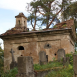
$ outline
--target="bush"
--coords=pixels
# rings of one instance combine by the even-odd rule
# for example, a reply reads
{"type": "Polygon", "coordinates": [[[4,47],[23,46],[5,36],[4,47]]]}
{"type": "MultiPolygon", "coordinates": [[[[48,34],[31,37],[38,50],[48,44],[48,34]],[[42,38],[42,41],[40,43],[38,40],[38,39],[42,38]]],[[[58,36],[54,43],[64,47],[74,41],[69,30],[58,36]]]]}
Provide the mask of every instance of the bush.
{"type": "Polygon", "coordinates": [[[17,68],[16,68],[9,70],[4,73],[4,72],[1,73],[1,77],[16,77],[16,75],[18,72],[17,68]]]}
{"type": "Polygon", "coordinates": [[[71,58],[68,60],[70,60],[70,64],[73,65],[73,54],[66,54],[66,58],[67,57],[71,58]]]}
{"type": "Polygon", "coordinates": [[[0,74],[2,70],[3,72],[4,64],[4,53],[1,47],[0,48],[0,74]]]}

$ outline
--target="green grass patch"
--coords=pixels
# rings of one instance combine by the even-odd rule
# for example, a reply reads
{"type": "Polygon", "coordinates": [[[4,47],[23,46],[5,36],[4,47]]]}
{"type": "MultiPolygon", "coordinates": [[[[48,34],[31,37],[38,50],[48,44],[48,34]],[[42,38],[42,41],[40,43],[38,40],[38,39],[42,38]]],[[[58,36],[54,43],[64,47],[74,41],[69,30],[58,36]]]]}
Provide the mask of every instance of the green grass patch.
{"type": "Polygon", "coordinates": [[[73,68],[73,66],[69,64],[68,66],[63,69],[61,69],[57,71],[54,70],[47,74],[45,77],[73,77],[74,73],[73,68]]]}
{"type": "Polygon", "coordinates": [[[50,62],[45,65],[34,64],[34,70],[42,70],[55,67],[62,67],[63,66],[60,62],[56,61],[52,62],[50,62]]]}

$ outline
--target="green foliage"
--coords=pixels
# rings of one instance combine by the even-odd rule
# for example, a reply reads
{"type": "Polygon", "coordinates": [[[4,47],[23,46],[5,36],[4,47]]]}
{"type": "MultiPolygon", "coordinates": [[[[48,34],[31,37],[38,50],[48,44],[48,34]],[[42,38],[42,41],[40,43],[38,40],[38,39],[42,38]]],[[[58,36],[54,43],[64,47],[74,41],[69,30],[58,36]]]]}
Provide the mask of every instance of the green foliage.
{"type": "Polygon", "coordinates": [[[34,64],[34,69],[37,70],[42,70],[54,67],[62,66],[62,64],[61,63],[57,61],[52,61],[54,62],[50,62],[45,65],[34,64]]]}
{"type": "Polygon", "coordinates": [[[67,19],[70,17],[75,20],[74,22],[75,24],[76,29],[77,27],[77,19],[76,21],[77,17],[77,7],[76,9],[77,5],[77,1],[75,1],[71,3],[63,12],[63,16],[66,20],[67,19]]]}
{"type": "Polygon", "coordinates": [[[68,67],[63,68],[65,69],[61,69],[56,71],[54,70],[49,73],[47,73],[49,74],[44,77],[73,77],[73,72],[74,74],[73,67],[73,66],[69,64],[68,67]]]}
{"type": "Polygon", "coordinates": [[[0,72],[3,71],[4,63],[4,53],[2,48],[0,46],[0,72]]]}
{"type": "Polygon", "coordinates": [[[54,27],[53,25],[53,28],[57,28],[56,24],[54,27]]]}
{"type": "Polygon", "coordinates": [[[11,69],[12,70],[7,70],[5,73],[3,69],[4,67],[4,53],[2,48],[0,46],[0,73],[1,77],[15,77],[18,72],[17,68],[11,69]]]}
{"type": "MultiPolygon", "coordinates": [[[[73,54],[71,51],[71,54],[66,54],[66,57],[70,57],[70,64],[68,66],[64,66],[64,68],[59,69],[55,70],[55,69],[48,73],[45,77],[73,77],[74,73],[73,68],[73,54]]],[[[52,68],[57,67],[62,67],[63,65],[63,64],[57,61],[52,61],[54,62],[49,62],[48,64],[44,65],[35,64],[34,67],[35,70],[44,70],[50,68],[54,67],[52,68]]],[[[75,54],[77,54],[77,52],[73,53],[75,54]]]]}
{"type": "Polygon", "coordinates": [[[77,7],[76,9],[77,4],[77,1],[74,2],[67,7],[63,14],[65,14],[66,17],[67,15],[68,13],[68,15],[73,17],[73,16],[77,15],[76,12],[77,14],[77,7]]]}
{"type": "Polygon", "coordinates": [[[68,25],[65,24],[61,26],[65,27],[68,25]]]}
{"type": "Polygon", "coordinates": [[[4,73],[4,72],[1,73],[1,77],[16,77],[17,73],[18,73],[18,69],[16,68],[9,70],[4,73]]]}
{"type": "Polygon", "coordinates": [[[45,25],[46,26],[46,28],[49,28],[50,26],[55,21],[56,23],[59,23],[57,22],[59,19],[57,18],[57,16],[61,11],[64,11],[64,9],[66,6],[70,5],[70,2],[71,0],[62,0],[62,3],[60,1],[57,0],[33,0],[31,3],[28,4],[27,9],[30,14],[30,16],[28,16],[28,21],[30,21],[30,22],[33,28],[35,27],[35,25],[37,25],[36,23],[38,23],[37,21],[40,21],[40,23],[39,23],[40,25],[45,25]],[[41,24],[40,23],[41,23],[41,24]]]}
{"type": "Polygon", "coordinates": [[[65,54],[67,55],[65,56],[70,58],[70,64],[73,65],[73,54],[65,54]]]}

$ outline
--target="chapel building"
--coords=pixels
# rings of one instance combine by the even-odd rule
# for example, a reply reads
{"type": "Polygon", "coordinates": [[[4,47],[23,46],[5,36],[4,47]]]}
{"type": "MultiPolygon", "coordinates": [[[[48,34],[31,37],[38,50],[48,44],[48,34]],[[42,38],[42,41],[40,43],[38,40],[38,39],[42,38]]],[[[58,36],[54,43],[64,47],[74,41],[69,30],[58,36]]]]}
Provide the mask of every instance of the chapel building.
{"type": "Polygon", "coordinates": [[[12,48],[14,52],[15,50],[14,55],[15,61],[17,61],[17,57],[22,56],[32,56],[34,64],[39,63],[39,52],[41,51],[45,51],[46,53],[47,56],[48,54],[48,61],[52,61],[54,57],[55,58],[57,59],[57,53],[58,49],[64,48],[62,49],[64,49],[66,54],[69,53],[74,52],[75,50],[75,40],[76,36],[74,21],[73,19],[68,20],[61,23],[57,24],[52,28],[47,29],[45,30],[46,29],[39,31],[40,30],[36,31],[29,31],[29,29],[27,27],[27,19],[23,13],[19,13],[19,15],[15,16],[16,20],[16,24],[15,27],[10,30],[9,30],[4,33],[0,35],[0,38],[3,39],[4,43],[4,66],[9,68],[10,70],[10,64],[12,61],[12,57],[10,51],[12,48]]]}

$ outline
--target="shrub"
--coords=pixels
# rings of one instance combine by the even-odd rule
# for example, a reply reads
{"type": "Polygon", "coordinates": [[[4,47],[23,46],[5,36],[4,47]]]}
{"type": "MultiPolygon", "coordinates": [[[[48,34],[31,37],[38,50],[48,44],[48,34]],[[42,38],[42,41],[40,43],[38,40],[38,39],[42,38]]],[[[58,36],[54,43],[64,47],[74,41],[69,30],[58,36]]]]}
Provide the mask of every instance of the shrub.
{"type": "Polygon", "coordinates": [[[4,53],[1,47],[0,48],[0,72],[3,71],[4,63],[4,53]]]}
{"type": "Polygon", "coordinates": [[[4,72],[1,73],[1,77],[16,77],[16,75],[18,72],[17,68],[16,68],[9,70],[4,73],[4,72]]]}
{"type": "Polygon", "coordinates": [[[66,54],[66,58],[67,57],[71,58],[68,60],[70,60],[70,64],[73,65],[73,54],[66,54]]]}

